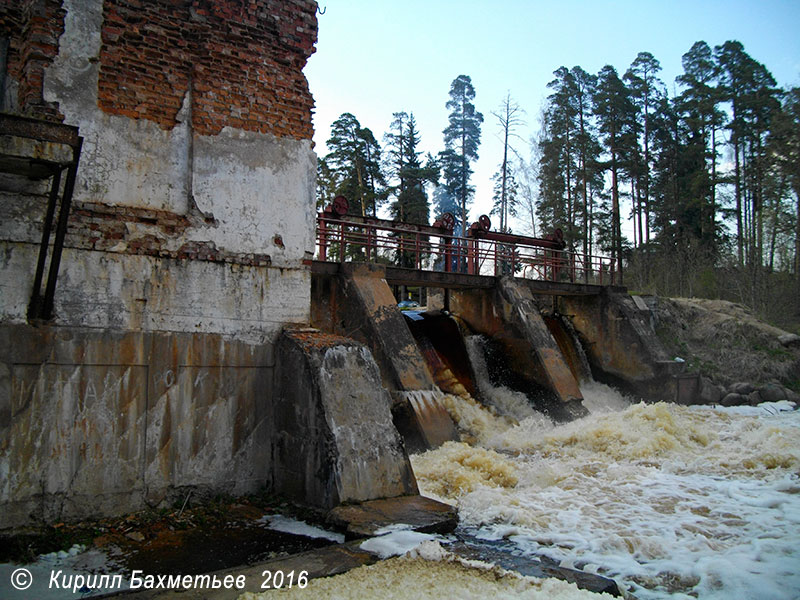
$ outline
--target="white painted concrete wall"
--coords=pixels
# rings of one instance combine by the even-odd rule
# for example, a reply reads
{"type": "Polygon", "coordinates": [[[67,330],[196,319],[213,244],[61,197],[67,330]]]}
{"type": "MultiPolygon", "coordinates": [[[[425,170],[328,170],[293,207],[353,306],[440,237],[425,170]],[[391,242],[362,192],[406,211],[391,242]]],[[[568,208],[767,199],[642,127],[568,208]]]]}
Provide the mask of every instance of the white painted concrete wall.
{"type": "MultiPolygon", "coordinates": [[[[316,158],[310,142],[226,128],[216,137],[193,133],[190,122],[191,97],[187,92],[177,127],[166,131],[153,122],[106,114],[96,104],[103,0],[65,0],[65,30],[59,42],[59,54],[45,76],[45,100],[57,102],[67,124],[78,126],[84,141],[74,201],[167,211],[182,215],[198,210],[210,219],[193,218],[192,227],[170,236],[136,223],[126,223],[129,237],[156,235],[163,238],[164,249],[175,251],[187,243],[202,242],[213,244],[221,253],[269,255],[271,267],[249,267],[231,264],[127,255],[124,241],[105,252],[71,250],[68,235],[56,295],[56,323],[62,325],[172,331],[190,331],[252,335],[273,334],[285,323],[309,320],[310,276],[302,260],[312,257],[314,246],[316,158]]],[[[44,203],[25,199],[25,214],[14,208],[16,200],[4,194],[2,214],[16,218],[0,225],[0,239],[7,241],[2,258],[0,321],[23,322],[30,296],[36,255],[44,203]]]]}

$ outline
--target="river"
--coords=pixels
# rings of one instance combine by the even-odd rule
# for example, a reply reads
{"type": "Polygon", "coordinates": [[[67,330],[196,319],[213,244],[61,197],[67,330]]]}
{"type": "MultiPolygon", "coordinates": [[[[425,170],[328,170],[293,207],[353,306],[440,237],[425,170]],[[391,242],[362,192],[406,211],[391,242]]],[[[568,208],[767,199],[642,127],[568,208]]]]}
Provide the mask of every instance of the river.
{"type": "Polygon", "coordinates": [[[582,388],[591,416],[559,427],[534,414],[509,427],[502,419],[476,419],[473,406],[453,398],[454,411],[463,413],[475,439],[472,444],[453,443],[411,458],[423,494],[458,505],[461,529],[480,538],[510,540],[523,555],[548,555],[566,565],[611,577],[638,598],[765,599],[797,599],[800,595],[800,413],[788,403],[739,408],[686,407],[662,403],[629,405],[614,390],[593,382],[582,388]]]}
{"type": "MultiPolygon", "coordinates": [[[[591,415],[560,426],[533,410],[524,395],[490,384],[471,340],[470,351],[482,395],[495,409],[489,410],[466,397],[447,396],[447,406],[463,433],[462,440],[410,457],[422,494],[458,506],[460,521],[458,533],[485,540],[501,541],[516,556],[547,556],[563,565],[613,578],[624,591],[640,599],[789,600],[800,598],[800,413],[788,402],[733,408],[632,403],[611,388],[591,381],[583,384],[584,403],[591,415]]],[[[544,582],[520,584],[519,580],[447,563],[431,548],[415,558],[395,559],[319,583],[310,597],[437,598],[524,597],[539,598],[584,597],[585,593],[554,587],[540,590],[544,582]]],[[[445,540],[437,547],[446,555],[445,540]]]]}

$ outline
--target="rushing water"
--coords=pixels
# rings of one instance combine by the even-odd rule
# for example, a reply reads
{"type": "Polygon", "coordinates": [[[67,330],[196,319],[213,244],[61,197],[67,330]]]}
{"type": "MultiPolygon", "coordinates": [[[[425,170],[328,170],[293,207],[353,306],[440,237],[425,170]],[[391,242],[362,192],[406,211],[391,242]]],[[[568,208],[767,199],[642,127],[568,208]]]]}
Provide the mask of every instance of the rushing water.
{"type": "MultiPolygon", "coordinates": [[[[525,394],[490,384],[479,337],[466,340],[481,397],[488,407],[468,396],[445,395],[443,401],[462,432],[462,440],[410,457],[421,493],[459,507],[459,533],[487,540],[499,540],[517,556],[547,556],[565,566],[614,578],[621,588],[642,600],[661,598],[716,600],[788,600],[800,598],[800,412],[787,402],[736,408],[679,406],[670,404],[632,404],[612,388],[590,381],[581,385],[589,417],[558,426],[533,408],[525,394]]],[[[430,552],[413,553],[411,558],[393,559],[322,582],[299,597],[456,598],[510,597],[551,598],[595,597],[560,582],[534,581],[474,569],[430,552]]]]}
{"type": "Polygon", "coordinates": [[[462,530],[478,537],[511,541],[522,554],[548,556],[567,566],[607,575],[640,598],[797,599],[800,593],[800,413],[787,403],[735,409],[678,406],[660,403],[630,405],[612,389],[592,382],[582,388],[591,416],[556,427],[540,416],[532,415],[515,424],[493,416],[461,398],[451,398],[450,409],[470,432],[472,444],[451,442],[436,450],[411,457],[422,493],[458,505],[462,530]]]}

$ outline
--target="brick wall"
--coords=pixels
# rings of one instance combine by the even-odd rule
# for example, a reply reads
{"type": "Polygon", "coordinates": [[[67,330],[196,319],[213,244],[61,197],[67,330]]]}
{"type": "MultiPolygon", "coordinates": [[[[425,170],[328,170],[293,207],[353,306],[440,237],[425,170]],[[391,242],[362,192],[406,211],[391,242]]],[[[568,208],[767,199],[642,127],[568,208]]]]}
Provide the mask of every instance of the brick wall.
{"type": "Polygon", "coordinates": [[[271,256],[263,253],[247,253],[233,252],[218,248],[213,241],[191,241],[175,242],[188,228],[214,224],[213,217],[204,216],[195,209],[187,215],[180,215],[172,212],[102,204],[76,203],[70,216],[67,237],[70,247],[86,250],[96,250],[183,260],[197,260],[254,266],[271,266],[271,256]]]}
{"type": "MultiPolygon", "coordinates": [[[[213,136],[226,126],[238,129],[300,139],[312,138],[311,112],[313,101],[302,70],[316,43],[316,2],[309,0],[191,0],[185,3],[168,0],[103,0],[102,45],[99,58],[98,103],[103,112],[156,122],[163,129],[173,128],[187,92],[192,93],[191,120],[195,132],[213,136]]],[[[45,103],[42,97],[43,73],[58,51],[58,39],[64,29],[64,11],[59,0],[0,0],[0,28],[11,37],[8,75],[19,82],[19,107],[27,114],[60,120],[56,106],[45,103]]]]}
{"type": "Polygon", "coordinates": [[[312,137],[311,110],[313,104],[302,69],[314,49],[316,38],[316,3],[308,0],[199,0],[179,6],[172,2],[147,2],[136,0],[107,0],[104,5],[103,45],[100,58],[99,105],[105,112],[152,120],[167,129],[173,127],[187,89],[192,93],[192,124],[199,134],[217,134],[224,126],[301,139],[312,137]]]}
{"type": "Polygon", "coordinates": [[[44,102],[42,88],[45,68],[51,64],[58,51],[58,40],[64,30],[64,20],[65,12],[61,7],[61,0],[0,0],[0,35],[8,36],[9,44],[7,70],[8,76],[19,83],[17,104],[22,113],[55,121],[64,120],[55,104],[44,102]]]}

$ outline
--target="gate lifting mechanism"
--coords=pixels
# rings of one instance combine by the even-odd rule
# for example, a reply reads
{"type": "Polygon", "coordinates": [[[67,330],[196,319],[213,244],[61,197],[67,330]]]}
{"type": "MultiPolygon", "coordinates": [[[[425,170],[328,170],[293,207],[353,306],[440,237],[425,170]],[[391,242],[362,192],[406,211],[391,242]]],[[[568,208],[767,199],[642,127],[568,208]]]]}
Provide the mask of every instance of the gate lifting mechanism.
{"type": "Polygon", "coordinates": [[[352,261],[385,262],[393,261],[405,267],[482,275],[507,275],[538,280],[580,282],[612,286],[615,281],[615,261],[610,257],[586,255],[569,251],[561,230],[557,229],[543,238],[491,231],[491,219],[483,214],[468,229],[465,237],[454,235],[456,220],[452,213],[443,213],[431,226],[348,214],[349,204],[345,196],[338,196],[318,214],[317,240],[319,260],[338,262],[352,261]]]}

